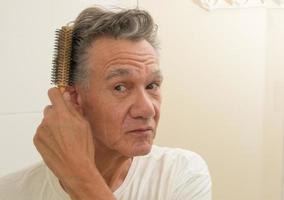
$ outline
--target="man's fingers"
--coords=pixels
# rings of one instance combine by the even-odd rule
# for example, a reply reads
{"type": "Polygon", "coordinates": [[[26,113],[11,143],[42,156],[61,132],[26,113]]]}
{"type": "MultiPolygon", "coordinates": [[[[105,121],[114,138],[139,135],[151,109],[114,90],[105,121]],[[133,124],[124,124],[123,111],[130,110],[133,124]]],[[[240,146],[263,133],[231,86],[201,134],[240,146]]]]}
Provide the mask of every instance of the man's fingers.
{"type": "Polygon", "coordinates": [[[49,113],[52,108],[52,106],[50,105],[48,105],[44,108],[43,113],[44,117],[46,117],[48,113],[49,113]]]}
{"type": "Polygon", "coordinates": [[[55,109],[59,111],[60,112],[66,112],[67,108],[65,102],[61,93],[59,89],[55,87],[48,90],[48,95],[51,102],[55,109]]]}
{"type": "MultiPolygon", "coordinates": [[[[60,112],[65,112],[66,114],[66,111],[76,116],[81,116],[82,114],[82,112],[79,106],[75,105],[72,101],[70,94],[66,91],[62,94],[60,90],[57,88],[52,88],[48,90],[48,95],[52,104],[52,109],[54,109],[60,112]]],[[[49,106],[46,110],[47,110],[51,108],[49,106]]]]}

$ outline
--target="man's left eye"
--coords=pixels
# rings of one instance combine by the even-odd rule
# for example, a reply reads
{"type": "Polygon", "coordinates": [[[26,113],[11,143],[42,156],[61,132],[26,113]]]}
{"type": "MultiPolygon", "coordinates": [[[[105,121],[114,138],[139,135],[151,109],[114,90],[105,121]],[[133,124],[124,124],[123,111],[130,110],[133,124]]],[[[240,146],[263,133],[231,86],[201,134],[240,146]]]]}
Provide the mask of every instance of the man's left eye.
{"type": "Polygon", "coordinates": [[[154,90],[159,88],[161,86],[157,83],[153,83],[149,84],[146,88],[146,89],[150,89],[153,90],[154,88],[154,90]]]}
{"type": "Polygon", "coordinates": [[[115,88],[116,91],[120,92],[124,92],[126,89],[126,87],[122,85],[117,85],[115,88]]]}

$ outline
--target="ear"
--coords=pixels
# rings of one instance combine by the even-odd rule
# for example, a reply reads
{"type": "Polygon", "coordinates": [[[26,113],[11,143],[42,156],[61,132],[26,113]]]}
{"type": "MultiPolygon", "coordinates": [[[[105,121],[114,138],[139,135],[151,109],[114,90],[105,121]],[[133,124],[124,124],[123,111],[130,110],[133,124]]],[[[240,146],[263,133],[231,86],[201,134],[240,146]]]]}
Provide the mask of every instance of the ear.
{"type": "Polygon", "coordinates": [[[82,99],[80,93],[78,92],[78,88],[75,86],[67,86],[66,89],[67,92],[69,92],[71,99],[72,103],[82,108],[82,99]]]}

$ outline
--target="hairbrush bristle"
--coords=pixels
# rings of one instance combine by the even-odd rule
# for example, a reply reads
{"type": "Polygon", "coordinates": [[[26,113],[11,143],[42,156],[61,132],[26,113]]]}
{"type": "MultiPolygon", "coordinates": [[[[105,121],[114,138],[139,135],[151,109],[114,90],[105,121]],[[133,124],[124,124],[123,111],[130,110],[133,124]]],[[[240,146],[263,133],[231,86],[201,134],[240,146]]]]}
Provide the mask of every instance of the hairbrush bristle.
{"type": "Polygon", "coordinates": [[[52,84],[54,84],[59,87],[61,88],[63,87],[64,88],[69,85],[70,81],[70,66],[71,60],[72,40],[72,31],[73,31],[72,27],[68,26],[64,26],[60,29],[56,30],[56,34],[55,49],[53,63],[51,79],[52,84]]]}

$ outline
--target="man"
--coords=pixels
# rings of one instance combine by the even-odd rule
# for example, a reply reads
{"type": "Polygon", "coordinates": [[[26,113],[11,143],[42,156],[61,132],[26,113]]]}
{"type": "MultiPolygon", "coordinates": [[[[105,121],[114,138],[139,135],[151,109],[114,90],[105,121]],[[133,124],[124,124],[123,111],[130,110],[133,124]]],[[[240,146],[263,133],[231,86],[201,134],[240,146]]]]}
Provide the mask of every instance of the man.
{"type": "Polygon", "coordinates": [[[159,59],[157,51],[156,28],[151,17],[147,12],[135,9],[112,12],[94,7],[85,10],[79,15],[74,24],[72,58],[72,76],[73,84],[62,95],[58,88],[51,88],[48,93],[52,105],[45,106],[43,119],[36,132],[33,142],[45,162],[19,172],[3,177],[0,181],[0,200],[40,200],[44,199],[61,200],[69,199],[78,200],[110,200],[114,199],[129,200],[164,200],[169,199],[207,200],[211,199],[211,182],[209,173],[206,165],[202,158],[190,151],[152,146],[160,115],[162,75],[159,66],[159,59]]]}

